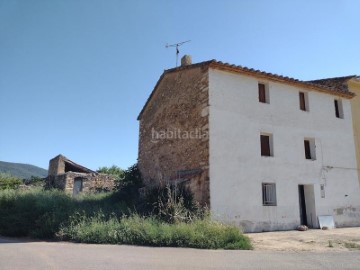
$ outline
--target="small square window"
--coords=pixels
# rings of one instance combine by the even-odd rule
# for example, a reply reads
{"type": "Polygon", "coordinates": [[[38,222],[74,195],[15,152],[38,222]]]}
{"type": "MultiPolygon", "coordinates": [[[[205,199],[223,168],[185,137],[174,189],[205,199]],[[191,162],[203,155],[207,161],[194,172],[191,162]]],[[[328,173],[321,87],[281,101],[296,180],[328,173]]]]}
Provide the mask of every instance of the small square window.
{"type": "Polygon", "coordinates": [[[335,112],[335,116],[338,118],[343,119],[344,117],[343,109],[342,100],[338,99],[336,99],[334,100],[335,112]]]}
{"type": "Polygon", "coordinates": [[[273,138],[272,134],[261,133],[260,136],[261,152],[261,156],[273,156],[273,138]]]}
{"type": "Polygon", "coordinates": [[[276,184],[274,183],[262,183],[262,194],[263,206],[275,206],[277,205],[276,194],[276,184]]]}
{"type": "Polygon", "coordinates": [[[305,111],[309,111],[308,100],[308,93],[303,92],[299,92],[299,102],[300,110],[305,111]]]}
{"type": "Polygon", "coordinates": [[[315,139],[311,138],[308,138],[304,140],[304,146],[305,154],[305,158],[309,160],[316,160],[316,152],[315,139]]]}
{"type": "Polygon", "coordinates": [[[269,94],[268,85],[267,85],[263,83],[258,83],[258,88],[259,102],[264,103],[269,103],[269,94]]]}

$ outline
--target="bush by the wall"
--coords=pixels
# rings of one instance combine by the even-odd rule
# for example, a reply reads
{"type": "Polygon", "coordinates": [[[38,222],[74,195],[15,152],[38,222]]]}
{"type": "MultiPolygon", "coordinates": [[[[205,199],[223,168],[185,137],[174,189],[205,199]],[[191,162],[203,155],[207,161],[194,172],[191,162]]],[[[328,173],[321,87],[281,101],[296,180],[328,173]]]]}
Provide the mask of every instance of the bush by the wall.
{"type": "Polygon", "coordinates": [[[145,195],[141,205],[139,208],[140,212],[146,215],[156,215],[159,219],[169,223],[186,222],[190,222],[193,218],[197,218],[201,216],[202,209],[199,205],[195,203],[192,193],[189,188],[184,185],[172,185],[168,184],[166,185],[162,185],[156,186],[148,190],[145,195]]]}

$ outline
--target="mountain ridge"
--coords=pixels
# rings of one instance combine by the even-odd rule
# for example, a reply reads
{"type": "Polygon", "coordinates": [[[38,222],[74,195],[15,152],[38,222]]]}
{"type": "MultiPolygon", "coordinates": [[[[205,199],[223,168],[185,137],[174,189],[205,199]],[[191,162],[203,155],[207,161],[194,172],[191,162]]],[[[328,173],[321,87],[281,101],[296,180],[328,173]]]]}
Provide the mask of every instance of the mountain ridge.
{"type": "Polygon", "coordinates": [[[47,176],[47,170],[34,165],[21,163],[17,163],[2,161],[0,161],[0,173],[5,173],[24,179],[30,179],[32,175],[33,176],[40,177],[42,178],[47,176]]]}

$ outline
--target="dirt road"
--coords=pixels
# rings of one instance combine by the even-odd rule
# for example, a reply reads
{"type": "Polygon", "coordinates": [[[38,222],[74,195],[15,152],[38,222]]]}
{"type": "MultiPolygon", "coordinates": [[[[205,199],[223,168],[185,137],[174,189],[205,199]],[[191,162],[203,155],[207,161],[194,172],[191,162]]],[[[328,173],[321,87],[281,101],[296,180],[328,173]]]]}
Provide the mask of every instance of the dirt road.
{"type": "Polygon", "coordinates": [[[321,252],[326,251],[349,251],[360,250],[360,228],[335,228],[337,229],[325,230],[320,230],[296,231],[274,232],[259,233],[247,234],[252,240],[255,250],[282,251],[317,251],[321,252]]]}

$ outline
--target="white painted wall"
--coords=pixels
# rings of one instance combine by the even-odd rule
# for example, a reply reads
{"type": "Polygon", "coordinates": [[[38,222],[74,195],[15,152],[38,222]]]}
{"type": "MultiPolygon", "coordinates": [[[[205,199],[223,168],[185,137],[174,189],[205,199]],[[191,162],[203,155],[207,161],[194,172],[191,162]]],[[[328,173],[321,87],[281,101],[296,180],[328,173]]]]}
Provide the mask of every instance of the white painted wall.
{"type": "Polygon", "coordinates": [[[294,229],[300,222],[298,188],[299,184],[314,184],[314,198],[316,215],[333,215],[337,226],[360,226],[360,191],[357,175],[350,103],[348,99],[343,99],[344,119],[336,119],[334,109],[334,96],[274,82],[261,81],[269,84],[270,104],[263,104],[258,101],[258,78],[212,69],[209,72],[209,130],[210,138],[210,204],[214,219],[236,223],[246,231],[260,231],[294,229]],[[262,206],[262,182],[276,182],[277,206],[262,206]],[[274,157],[260,157],[260,136],[262,132],[273,133],[274,157]],[[306,160],[304,152],[304,138],[315,138],[316,148],[316,161],[306,160]],[[309,112],[299,110],[299,91],[308,92],[309,112]],[[325,198],[321,198],[320,184],[325,184],[325,198]]]}

